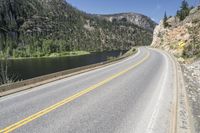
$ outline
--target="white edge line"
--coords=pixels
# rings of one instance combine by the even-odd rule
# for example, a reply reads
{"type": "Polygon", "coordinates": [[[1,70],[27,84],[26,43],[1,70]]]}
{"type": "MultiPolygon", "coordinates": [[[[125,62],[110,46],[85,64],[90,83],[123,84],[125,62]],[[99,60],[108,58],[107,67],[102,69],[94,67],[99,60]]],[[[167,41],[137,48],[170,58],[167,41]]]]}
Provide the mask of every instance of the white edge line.
{"type": "MultiPolygon", "coordinates": [[[[161,81],[162,83],[161,91],[160,91],[158,100],[155,107],[154,106],[154,110],[152,114],[149,122],[148,125],[146,132],[147,133],[152,133],[153,131],[154,125],[155,127],[155,122],[159,112],[159,108],[160,102],[162,98],[162,95],[164,91],[164,87],[167,82],[168,73],[169,67],[169,62],[167,56],[164,54],[158,51],[160,53],[163,55],[164,55],[165,58],[167,62],[166,64],[167,64],[165,69],[167,70],[162,74],[162,78],[163,77],[161,81]]],[[[157,86],[160,87],[160,86],[161,85],[157,86]]]]}

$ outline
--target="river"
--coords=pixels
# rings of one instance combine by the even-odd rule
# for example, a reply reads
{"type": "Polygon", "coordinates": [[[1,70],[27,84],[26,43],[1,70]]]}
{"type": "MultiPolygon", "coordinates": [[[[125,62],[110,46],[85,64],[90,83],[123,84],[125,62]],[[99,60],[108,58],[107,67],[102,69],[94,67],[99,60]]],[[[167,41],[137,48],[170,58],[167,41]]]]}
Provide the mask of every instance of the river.
{"type": "Polygon", "coordinates": [[[126,52],[127,51],[110,51],[108,52],[102,52],[94,53],[87,55],[78,56],[70,57],[63,57],[47,58],[43,58],[25,59],[9,60],[8,63],[8,71],[9,75],[15,75],[17,78],[17,80],[23,80],[32,78],[43,75],[61,71],[64,70],[75,68],[79,67],[93,64],[105,61],[109,58],[107,57],[116,57],[126,52]]]}

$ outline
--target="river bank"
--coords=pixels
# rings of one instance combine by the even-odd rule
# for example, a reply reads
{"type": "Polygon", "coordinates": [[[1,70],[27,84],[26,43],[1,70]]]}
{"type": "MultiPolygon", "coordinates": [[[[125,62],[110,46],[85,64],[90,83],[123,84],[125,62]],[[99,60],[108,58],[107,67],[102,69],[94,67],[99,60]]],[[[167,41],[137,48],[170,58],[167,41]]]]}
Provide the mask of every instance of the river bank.
{"type": "MultiPolygon", "coordinates": [[[[8,60],[19,60],[34,59],[38,59],[49,58],[53,58],[68,57],[72,57],[77,56],[88,55],[92,53],[93,52],[83,51],[67,51],[69,52],[54,53],[50,53],[52,54],[42,56],[34,57],[8,57],[8,60]]],[[[2,61],[2,58],[1,59],[2,61]]]]}

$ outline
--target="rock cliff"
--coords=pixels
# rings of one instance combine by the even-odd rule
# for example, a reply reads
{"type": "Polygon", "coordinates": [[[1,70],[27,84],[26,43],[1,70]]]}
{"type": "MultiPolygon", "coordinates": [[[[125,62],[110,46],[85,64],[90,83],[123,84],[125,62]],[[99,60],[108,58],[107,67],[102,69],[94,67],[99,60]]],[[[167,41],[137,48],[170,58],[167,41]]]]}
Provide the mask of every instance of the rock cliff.
{"type": "Polygon", "coordinates": [[[153,36],[153,41],[151,45],[152,46],[161,48],[171,52],[172,53],[176,56],[178,57],[182,57],[186,59],[191,58],[196,59],[194,58],[199,58],[200,54],[200,7],[196,7],[191,10],[189,15],[182,21],[180,21],[178,17],[169,17],[167,21],[168,25],[167,27],[164,27],[163,22],[163,20],[161,20],[160,24],[155,28],[153,36]]]}

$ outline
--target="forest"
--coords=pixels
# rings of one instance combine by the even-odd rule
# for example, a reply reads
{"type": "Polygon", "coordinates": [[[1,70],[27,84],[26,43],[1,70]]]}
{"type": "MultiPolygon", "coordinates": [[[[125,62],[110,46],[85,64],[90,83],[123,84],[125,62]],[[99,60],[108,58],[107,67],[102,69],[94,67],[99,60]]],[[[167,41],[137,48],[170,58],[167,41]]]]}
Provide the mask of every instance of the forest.
{"type": "Polygon", "coordinates": [[[69,4],[63,0],[50,0],[52,1],[44,0],[43,1],[37,0],[0,0],[0,50],[2,55],[5,51],[9,51],[8,54],[9,58],[30,57],[39,57],[55,55],[58,53],[64,53],[70,51],[86,51],[90,52],[95,51],[101,51],[120,50],[128,49],[136,45],[149,45],[152,40],[152,31],[147,30],[128,22],[124,19],[117,21],[110,22],[98,16],[90,14],[80,11],[69,4]]]}

